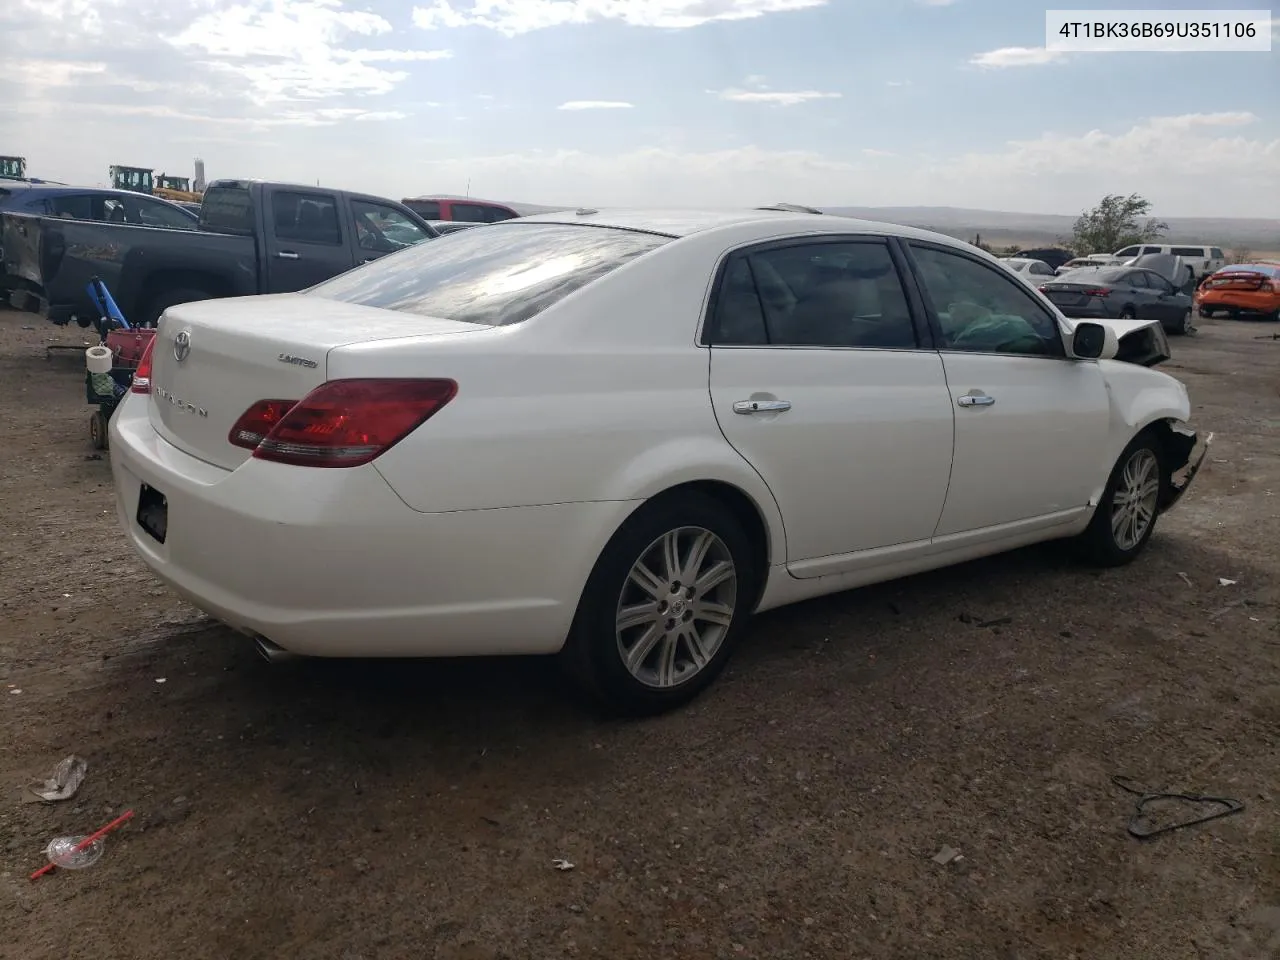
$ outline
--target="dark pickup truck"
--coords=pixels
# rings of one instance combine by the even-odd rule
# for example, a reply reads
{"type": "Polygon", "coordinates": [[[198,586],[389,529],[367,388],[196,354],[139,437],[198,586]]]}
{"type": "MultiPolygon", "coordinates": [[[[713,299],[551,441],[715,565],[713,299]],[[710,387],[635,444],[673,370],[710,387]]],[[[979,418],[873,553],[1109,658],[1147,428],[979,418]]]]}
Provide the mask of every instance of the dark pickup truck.
{"type": "Polygon", "coordinates": [[[45,312],[54,323],[77,322],[86,327],[97,317],[85,291],[92,278],[102,278],[129,322],[152,325],[170,305],[197,300],[302,290],[363,263],[440,234],[405,205],[383,198],[335,190],[251,180],[218,180],[208,186],[201,205],[197,231],[72,220],[15,213],[0,214],[0,291],[16,308],[45,312]]]}

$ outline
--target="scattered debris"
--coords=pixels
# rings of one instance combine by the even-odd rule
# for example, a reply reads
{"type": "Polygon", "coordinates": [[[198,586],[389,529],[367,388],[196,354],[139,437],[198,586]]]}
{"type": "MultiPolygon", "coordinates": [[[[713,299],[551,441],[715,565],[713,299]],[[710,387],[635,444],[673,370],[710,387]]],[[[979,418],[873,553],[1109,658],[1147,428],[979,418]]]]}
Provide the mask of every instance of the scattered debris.
{"type": "Polygon", "coordinates": [[[128,810],[118,818],[86,837],[62,837],[53,839],[45,850],[50,862],[30,875],[31,882],[58,867],[69,869],[81,869],[92,865],[100,859],[105,845],[105,836],[132,818],[134,814],[133,810],[128,810]]]}
{"type": "Polygon", "coordinates": [[[1188,587],[1194,588],[1194,584],[1188,575],[1184,572],[1180,572],[1176,575],[1180,578],[1185,582],[1188,587]]]}
{"type": "Polygon", "coordinates": [[[21,688],[12,688],[8,690],[11,695],[18,695],[23,692],[21,688]]]}
{"type": "Polygon", "coordinates": [[[963,856],[959,850],[950,846],[944,846],[930,859],[937,864],[944,865],[963,859],[963,856]]]}
{"type": "Polygon", "coordinates": [[[1004,616],[980,622],[976,625],[980,628],[987,628],[1005,625],[1012,623],[1013,618],[1010,616],[1004,616]]]}
{"type": "Polygon", "coordinates": [[[163,677],[155,678],[155,684],[164,684],[168,678],[163,677]]]}
{"type": "Polygon", "coordinates": [[[552,861],[554,868],[559,871],[570,871],[574,869],[576,865],[565,859],[559,858],[552,861]]]}
{"type": "Polygon", "coordinates": [[[23,802],[40,802],[51,803],[70,799],[78,792],[87,772],[87,762],[76,755],[70,755],[58,763],[46,779],[27,784],[23,802]]]}
{"type": "Polygon", "coordinates": [[[1223,577],[1219,579],[1219,585],[1224,587],[1229,586],[1235,585],[1239,581],[1223,577]]]}
{"type": "Polygon", "coordinates": [[[1169,832],[1234,814],[1243,810],[1245,806],[1239,799],[1193,794],[1148,791],[1137,786],[1131,778],[1121,775],[1111,777],[1113,785],[1139,798],[1127,827],[1129,834],[1139,839],[1147,839],[1169,832]],[[1151,826],[1143,821],[1145,808],[1148,804],[1160,800],[1172,800],[1186,803],[1210,805],[1217,808],[1202,816],[1158,827],[1151,826]]]}

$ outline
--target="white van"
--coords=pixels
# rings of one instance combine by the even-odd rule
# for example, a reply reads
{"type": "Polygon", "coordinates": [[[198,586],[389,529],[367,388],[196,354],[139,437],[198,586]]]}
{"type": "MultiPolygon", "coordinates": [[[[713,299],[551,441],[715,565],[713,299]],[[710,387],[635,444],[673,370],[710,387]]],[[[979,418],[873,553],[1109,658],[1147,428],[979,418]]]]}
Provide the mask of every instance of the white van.
{"type": "Polygon", "coordinates": [[[1224,253],[1221,248],[1204,245],[1187,245],[1151,244],[1130,245],[1112,255],[1122,261],[1126,262],[1139,256],[1158,254],[1181,257],[1184,264],[1189,265],[1196,280],[1227,265],[1224,253]]]}

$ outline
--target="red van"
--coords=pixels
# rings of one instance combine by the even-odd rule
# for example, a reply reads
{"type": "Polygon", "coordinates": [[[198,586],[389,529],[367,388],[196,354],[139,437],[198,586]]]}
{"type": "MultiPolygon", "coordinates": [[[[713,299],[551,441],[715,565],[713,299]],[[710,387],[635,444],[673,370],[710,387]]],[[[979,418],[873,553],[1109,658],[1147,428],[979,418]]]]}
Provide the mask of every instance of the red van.
{"type": "Polygon", "coordinates": [[[477,223],[491,223],[519,217],[517,212],[504,204],[472,198],[445,196],[422,196],[402,199],[402,203],[426,220],[449,221],[477,223]]]}

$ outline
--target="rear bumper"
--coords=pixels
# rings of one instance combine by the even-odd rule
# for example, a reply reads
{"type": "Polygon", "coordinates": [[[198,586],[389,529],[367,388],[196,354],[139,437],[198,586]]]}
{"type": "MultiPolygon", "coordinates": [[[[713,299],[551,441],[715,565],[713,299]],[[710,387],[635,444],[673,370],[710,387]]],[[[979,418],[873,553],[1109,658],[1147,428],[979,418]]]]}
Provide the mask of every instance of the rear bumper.
{"type": "Polygon", "coordinates": [[[1280,295],[1243,292],[1209,292],[1201,294],[1197,302],[1199,307],[1205,310],[1227,310],[1240,313],[1249,313],[1261,315],[1270,315],[1280,310],[1280,295]]]}
{"type": "Polygon", "coordinates": [[[584,583],[601,546],[632,506],[619,501],[421,514],[405,506],[372,466],[344,470],[291,467],[250,459],[231,472],[187,455],[154,432],[143,397],[128,396],[110,422],[110,448],[119,521],[131,543],[156,576],[197,607],[240,630],[264,637],[290,652],[310,656],[443,656],[553,653],[563,645],[584,583]],[[136,522],[140,491],[145,482],[167,499],[167,533],[161,544],[136,522]]]}

